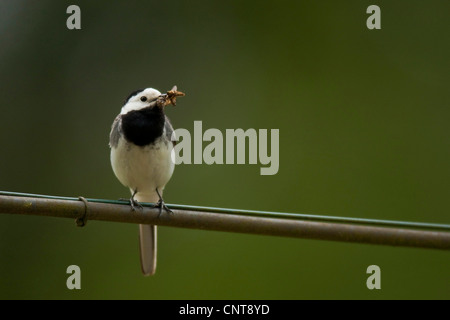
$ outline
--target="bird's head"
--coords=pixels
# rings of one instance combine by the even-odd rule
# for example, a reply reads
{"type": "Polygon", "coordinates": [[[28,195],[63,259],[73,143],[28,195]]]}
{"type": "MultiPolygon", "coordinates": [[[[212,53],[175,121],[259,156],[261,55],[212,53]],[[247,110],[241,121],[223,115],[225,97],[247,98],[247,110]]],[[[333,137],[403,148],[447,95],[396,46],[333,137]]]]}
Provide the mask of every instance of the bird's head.
{"type": "Polygon", "coordinates": [[[151,88],[137,90],[131,93],[125,101],[125,103],[122,109],[121,114],[125,114],[131,111],[137,111],[146,108],[151,107],[149,108],[157,107],[162,109],[169,104],[176,105],[176,98],[186,95],[183,92],[177,91],[177,87],[175,85],[171,90],[164,94],[161,94],[158,90],[151,88]]]}
{"type": "Polygon", "coordinates": [[[131,93],[126,100],[122,108],[121,114],[125,114],[131,111],[137,111],[149,107],[155,107],[157,100],[162,94],[157,89],[150,88],[143,89],[137,90],[131,93]]]}

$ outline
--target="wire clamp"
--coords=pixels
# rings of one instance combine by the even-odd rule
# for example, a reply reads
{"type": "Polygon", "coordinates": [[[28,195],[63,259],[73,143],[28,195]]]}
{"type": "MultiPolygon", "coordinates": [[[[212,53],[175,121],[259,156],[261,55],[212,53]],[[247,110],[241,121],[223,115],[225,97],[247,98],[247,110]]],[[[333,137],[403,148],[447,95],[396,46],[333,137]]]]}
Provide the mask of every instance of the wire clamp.
{"type": "Polygon", "coordinates": [[[76,221],[77,226],[80,227],[84,227],[87,223],[87,218],[89,209],[88,202],[84,197],[80,196],[77,198],[81,201],[83,201],[85,209],[83,214],[82,216],[77,218],[76,221]]]}

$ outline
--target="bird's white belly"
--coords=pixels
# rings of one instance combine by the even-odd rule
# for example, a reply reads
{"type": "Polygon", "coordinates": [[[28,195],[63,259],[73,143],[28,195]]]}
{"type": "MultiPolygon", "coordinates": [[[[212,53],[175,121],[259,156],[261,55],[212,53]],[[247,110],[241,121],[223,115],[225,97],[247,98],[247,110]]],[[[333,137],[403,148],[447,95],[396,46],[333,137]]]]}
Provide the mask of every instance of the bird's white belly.
{"type": "Polygon", "coordinates": [[[148,146],[140,147],[128,142],[122,136],[116,148],[111,148],[111,162],[114,173],[122,184],[128,187],[133,191],[137,190],[141,196],[146,194],[154,196],[156,188],[161,192],[168,181],[169,181],[174,170],[174,163],[171,158],[171,154],[173,147],[172,142],[164,143],[160,138],[153,144],[148,146]]]}

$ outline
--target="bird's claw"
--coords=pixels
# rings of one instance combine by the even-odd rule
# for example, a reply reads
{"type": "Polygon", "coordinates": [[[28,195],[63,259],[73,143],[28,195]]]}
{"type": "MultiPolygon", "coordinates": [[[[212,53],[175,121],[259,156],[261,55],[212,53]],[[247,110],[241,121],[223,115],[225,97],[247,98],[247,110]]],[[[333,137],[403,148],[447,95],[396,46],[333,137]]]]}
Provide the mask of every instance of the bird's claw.
{"type": "Polygon", "coordinates": [[[137,201],[132,198],[130,199],[130,203],[132,211],[136,211],[136,209],[143,210],[143,206],[137,201]]]}
{"type": "Polygon", "coordinates": [[[131,199],[125,198],[119,198],[118,201],[120,201],[129,202],[129,203],[131,207],[132,211],[136,211],[136,208],[142,210],[143,208],[143,206],[137,201],[133,199],[135,198],[129,198],[131,199]]]}
{"type": "Polygon", "coordinates": [[[163,208],[168,214],[173,214],[173,211],[166,206],[163,200],[160,199],[157,203],[153,205],[153,208],[159,208],[159,212],[158,219],[161,216],[163,208]]]}

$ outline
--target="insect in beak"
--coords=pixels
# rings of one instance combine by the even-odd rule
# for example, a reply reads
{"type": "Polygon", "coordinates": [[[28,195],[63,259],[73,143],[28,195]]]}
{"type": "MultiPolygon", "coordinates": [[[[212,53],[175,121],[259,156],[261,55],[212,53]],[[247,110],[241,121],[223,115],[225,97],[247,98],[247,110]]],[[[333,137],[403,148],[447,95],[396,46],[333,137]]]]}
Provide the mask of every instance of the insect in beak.
{"type": "Polygon", "coordinates": [[[158,97],[157,101],[157,105],[160,107],[164,107],[170,104],[174,105],[175,107],[176,103],[176,98],[178,97],[185,96],[185,93],[181,92],[182,91],[177,91],[177,86],[174,86],[171,90],[164,94],[162,94],[158,97]]]}

